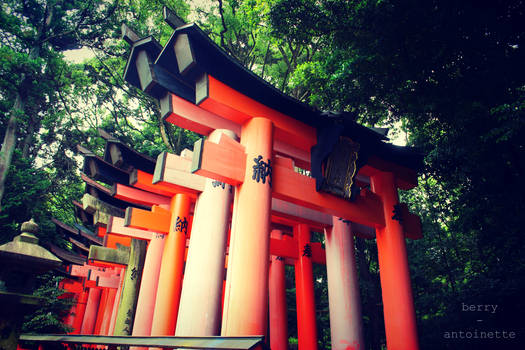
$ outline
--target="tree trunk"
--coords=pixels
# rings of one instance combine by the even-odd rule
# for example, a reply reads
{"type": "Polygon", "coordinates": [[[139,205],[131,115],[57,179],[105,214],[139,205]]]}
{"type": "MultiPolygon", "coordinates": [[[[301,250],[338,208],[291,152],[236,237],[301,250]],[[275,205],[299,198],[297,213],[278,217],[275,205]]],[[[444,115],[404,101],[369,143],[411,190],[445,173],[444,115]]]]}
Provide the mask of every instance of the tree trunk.
{"type": "Polygon", "coordinates": [[[22,146],[22,157],[25,158],[29,158],[32,142],[33,144],[33,135],[35,132],[36,125],[37,121],[33,114],[30,119],[29,126],[28,128],[26,137],[24,139],[22,146]]]}
{"type": "Polygon", "coordinates": [[[17,115],[24,111],[24,102],[21,96],[17,92],[15,102],[11,110],[10,117],[5,133],[4,138],[0,152],[0,204],[1,204],[3,197],[5,189],[5,183],[7,175],[8,170],[11,163],[12,157],[15,149],[16,139],[17,115]]]}
{"type": "MultiPolygon", "coordinates": [[[[3,197],[5,190],[5,183],[9,167],[11,163],[16,144],[17,117],[21,115],[25,114],[25,106],[26,102],[25,98],[21,96],[20,91],[17,91],[15,101],[10,113],[10,117],[0,152],[0,211],[3,197]]],[[[38,42],[39,42],[44,33],[52,18],[53,10],[49,11],[48,7],[46,2],[46,14],[45,21],[41,29],[39,28],[36,38],[38,38],[38,42]]],[[[34,59],[39,56],[40,50],[40,44],[36,44],[31,47],[29,54],[29,59],[34,59]]],[[[22,86],[26,77],[23,73],[20,80],[22,86]]]]}

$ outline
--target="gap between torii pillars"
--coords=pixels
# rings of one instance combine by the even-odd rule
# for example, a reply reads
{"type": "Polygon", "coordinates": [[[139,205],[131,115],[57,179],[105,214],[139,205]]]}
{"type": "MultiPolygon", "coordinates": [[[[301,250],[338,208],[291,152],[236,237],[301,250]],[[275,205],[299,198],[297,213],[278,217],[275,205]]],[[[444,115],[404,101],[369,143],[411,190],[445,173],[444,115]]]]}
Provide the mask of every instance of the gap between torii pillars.
{"type": "Polygon", "coordinates": [[[271,193],[271,178],[267,173],[272,160],[273,138],[273,125],[270,120],[263,118],[252,118],[242,126],[240,143],[245,147],[246,159],[244,182],[236,188],[230,243],[221,336],[262,335],[266,334],[268,294],[269,237],[270,229],[271,193]],[[255,167],[267,164],[268,168],[255,167]]]}
{"type": "Polygon", "coordinates": [[[296,306],[297,312],[298,345],[300,350],[315,350],[318,348],[317,343],[316,311],[314,289],[313,270],[311,257],[310,236],[311,235],[309,226],[305,224],[296,224],[293,229],[293,234],[297,241],[299,248],[299,256],[295,263],[296,306]]]}
{"type": "Polygon", "coordinates": [[[184,265],[184,259],[186,244],[186,238],[189,225],[189,215],[191,200],[190,195],[179,193],[172,197],[170,208],[171,212],[171,216],[169,232],[165,239],[165,243],[162,258],[156,297],[154,315],[151,331],[151,336],[170,336],[174,335],[179,305],[182,282],[182,277],[184,265]]]}
{"type": "MultiPolygon", "coordinates": [[[[288,344],[287,314],[286,295],[285,272],[285,265],[284,258],[280,256],[270,255],[271,260],[269,270],[269,316],[270,320],[269,324],[270,330],[270,348],[273,350],[288,350],[288,344]]],[[[271,233],[271,238],[280,240],[283,239],[283,233],[279,230],[273,230],[271,233]]]]}
{"type": "Polygon", "coordinates": [[[333,216],[333,224],[332,228],[325,229],[325,238],[326,260],[328,293],[331,337],[331,345],[333,350],[358,350],[364,348],[362,325],[361,306],[355,259],[354,237],[348,221],[333,216]]]}
{"type": "Polygon", "coordinates": [[[376,237],[382,294],[386,340],[388,350],[415,350],[419,349],[415,314],[408,263],[404,231],[400,223],[393,219],[394,209],[399,202],[395,178],[392,173],[378,172],[370,177],[372,190],[382,198],[385,223],[385,227],[376,229],[376,237]]]}
{"type": "MultiPolygon", "coordinates": [[[[202,193],[198,196],[193,217],[192,229],[185,270],[175,336],[207,336],[218,335],[220,326],[220,315],[224,274],[224,264],[232,195],[232,186],[210,179],[206,179],[205,187],[202,193]]],[[[225,134],[233,139],[237,138],[232,131],[217,129],[209,135],[209,141],[218,143],[221,134],[225,134]]]]}

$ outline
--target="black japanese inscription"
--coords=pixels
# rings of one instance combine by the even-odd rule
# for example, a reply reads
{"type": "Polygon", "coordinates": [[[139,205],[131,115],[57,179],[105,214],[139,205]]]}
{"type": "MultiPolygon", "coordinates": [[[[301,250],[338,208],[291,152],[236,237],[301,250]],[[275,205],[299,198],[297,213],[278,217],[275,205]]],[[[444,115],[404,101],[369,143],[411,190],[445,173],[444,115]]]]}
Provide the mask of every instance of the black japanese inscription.
{"type": "Polygon", "coordinates": [[[219,186],[223,188],[221,189],[225,189],[226,184],[222,182],[216,180],[212,182],[212,185],[214,188],[219,186]]]}
{"type": "Polygon", "coordinates": [[[338,218],[338,220],[343,222],[344,223],[348,225],[350,224],[350,221],[342,218],[338,218]]]}
{"type": "Polygon", "coordinates": [[[272,171],[271,162],[269,158],[266,163],[261,159],[263,158],[260,154],[258,157],[253,159],[255,163],[253,166],[253,172],[252,179],[259,183],[260,180],[264,185],[266,182],[266,177],[268,177],[268,182],[271,188],[272,182],[272,171]]]}
{"type": "Polygon", "coordinates": [[[188,223],[186,218],[185,216],[182,220],[178,215],[176,221],[176,226],[175,230],[178,232],[185,233],[183,234],[187,235],[187,231],[188,223]]]}
{"type": "Polygon", "coordinates": [[[278,256],[277,255],[276,260],[283,261],[285,260],[284,257],[280,256],[278,256]]]}
{"type": "Polygon", "coordinates": [[[305,257],[311,258],[312,254],[312,249],[310,244],[305,244],[305,247],[304,245],[302,256],[307,256],[305,257]]]}
{"type": "Polygon", "coordinates": [[[138,269],[137,271],[136,267],[133,267],[132,271],[131,269],[131,277],[130,275],[131,280],[135,280],[138,276],[138,269]]]}
{"type": "Polygon", "coordinates": [[[132,320],[133,313],[131,309],[128,309],[127,314],[126,312],[127,317],[125,319],[124,324],[126,325],[124,329],[124,332],[128,334],[131,332],[131,328],[132,320]]]}

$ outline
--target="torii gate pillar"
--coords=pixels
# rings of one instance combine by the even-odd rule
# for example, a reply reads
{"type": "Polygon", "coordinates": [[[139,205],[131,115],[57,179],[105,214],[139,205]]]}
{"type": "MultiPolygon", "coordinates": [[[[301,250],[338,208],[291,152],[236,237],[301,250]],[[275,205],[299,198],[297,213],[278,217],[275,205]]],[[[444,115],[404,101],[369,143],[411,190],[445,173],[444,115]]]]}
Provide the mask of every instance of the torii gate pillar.
{"type": "Polygon", "coordinates": [[[332,350],[356,350],[364,348],[362,329],[361,305],[355,258],[354,238],[350,226],[349,222],[333,217],[333,225],[331,229],[325,229],[326,265],[330,319],[331,341],[332,350]]]}
{"type": "Polygon", "coordinates": [[[111,321],[116,298],[116,296],[118,289],[116,288],[110,288],[108,292],[107,301],[107,305],[104,318],[101,325],[100,334],[103,335],[109,335],[111,321]]]}
{"type": "Polygon", "coordinates": [[[153,233],[148,245],[145,258],[143,274],[140,287],[140,291],[137,302],[137,306],[132,333],[133,336],[149,336],[151,332],[158,284],[158,280],[160,272],[160,267],[165,241],[164,235],[159,233],[153,233]]]}
{"type": "Polygon", "coordinates": [[[88,299],[89,291],[84,288],[83,290],[78,297],[76,304],[75,311],[75,318],[72,326],[73,330],[70,334],[79,334],[81,333],[81,329],[88,299]]]}
{"type": "MultiPolygon", "coordinates": [[[[97,316],[93,333],[95,335],[103,335],[103,333],[101,333],[101,326],[106,314],[106,310],[108,307],[108,295],[109,289],[105,288],[102,288],[97,314],[97,316]]],[[[111,307],[113,306],[112,304],[111,307]]]]}
{"type": "Polygon", "coordinates": [[[222,336],[262,335],[266,333],[268,297],[269,238],[270,228],[271,194],[271,177],[258,177],[256,171],[261,170],[256,168],[253,164],[260,165],[262,161],[269,166],[272,160],[273,138],[273,125],[271,121],[265,118],[252,118],[243,125],[241,133],[241,144],[245,147],[246,157],[246,163],[244,181],[237,189],[234,204],[234,213],[230,243],[222,326],[222,336]]]}
{"type": "MultiPolygon", "coordinates": [[[[286,295],[285,270],[284,257],[270,255],[271,261],[269,269],[269,314],[270,320],[269,324],[270,330],[270,347],[274,350],[288,350],[288,344],[287,314],[286,295]]],[[[282,240],[283,236],[282,231],[278,230],[273,230],[271,233],[271,238],[282,240]]]]}
{"type": "MultiPolygon", "coordinates": [[[[225,251],[227,240],[231,201],[231,185],[218,182],[207,178],[204,190],[199,196],[195,208],[189,247],[186,264],[184,281],[182,289],[175,335],[182,336],[207,336],[218,335],[220,327],[221,298],[223,289],[225,251]],[[208,272],[203,274],[203,269],[208,272]]],[[[218,143],[220,137],[223,133],[235,139],[235,134],[231,131],[218,129],[212,132],[209,137],[210,141],[218,143]]]]}
{"type": "Polygon", "coordinates": [[[153,321],[151,331],[151,336],[174,336],[181,293],[185,251],[189,222],[189,214],[191,202],[191,198],[186,194],[181,193],[174,196],[171,201],[171,219],[169,231],[165,243],[162,258],[157,291],[153,321]]]}
{"type": "Polygon", "coordinates": [[[419,350],[415,314],[406,249],[404,230],[400,223],[392,218],[394,209],[399,202],[395,179],[392,173],[379,172],[370,177],[372,190],[382,197],[385,222],[385,226],[376,230],[376,236],[382,293],[387,349],[392,350],[419,350]]]}
{"type": "Polygon", "coordinates": [[[101,288],[90,288],[89,291],[84,315],[81,329],[80,334],[93,334],[94,329],[96,321],[98,308],[100,300],[101,292],[101,288]]]}
{"type": "Polygon", "coordinates": [[[299,246],[300,251],[299,256],[295,263],[296,304],[297,312],[298,345],[300,350],[318,350],[317,339],[317,335],[315,301],[314,289],[313,270],[311,258],[310,234],[310,228],[305,224],[299,224],[294,227],[294,236],[299,246]]]}

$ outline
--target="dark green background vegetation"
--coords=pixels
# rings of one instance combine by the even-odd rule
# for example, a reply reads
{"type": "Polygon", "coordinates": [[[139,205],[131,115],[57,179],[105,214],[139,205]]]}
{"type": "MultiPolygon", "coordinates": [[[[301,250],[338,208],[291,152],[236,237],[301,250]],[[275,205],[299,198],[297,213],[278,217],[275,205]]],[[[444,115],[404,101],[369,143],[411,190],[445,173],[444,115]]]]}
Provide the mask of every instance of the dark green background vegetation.
{"type": "MultiPolygon", "coordinates": [[[[123,21],[142,35],[152,34],[164,44],[172,31],[162,20],[162,6],[166,4],[185,20],[195,21],[230,55],[283,91],[322,110],[357,111],[361,123],[371,126],[391,126],[395,135],[404,135],[408,144],[419,148],[427,155],[418,188],[401,195],[423,219],[424,239],[408,242],[408,247],[420,339],[422,349],[517,349],[525,336],[523,294],[525,286],[524,236],[521,221],[525,212],[525,188],[523,180],[525,168],[525,5],[523,1],[395,1],[223,0],[204,2],[200,7],[180,0],[133,1],[7,0],[0,5],[0,137],[13,136],[2,148],[1,166],[8,164],[0,215],[0,243],[7,241],[17,234],[18,224],[32,217],[41,225],[41,239],[67,246],[55,233],[51,216],[68,223],[75,222],[71,200],[81,198],[82,189],[74,147],[78,143],[100,153],[103,145],[95,129],[103,128],[139,150],[153,156],[164,150],[176,152],[193,144],[195,136],[160,120],[156,102],[122,82],[122,75],[129,48],[119,37],[123,21]],[[476,330],[516,331],[517,340],[445,340],[444,331],[476,330]],[[65,60],[64,51],[82,47],[91,49],[91,57],[78,65],[65,60]],[[462,304],[498,304],[496,313],[463,312],[462,304]]],[[[375,242],[356,239],[366,349],[380,349],[384,341],[381,298],[375,242]]],[[[318,300],[319,337],[323,348],[329,348],[329,325],[326,295],[326,273],[317,267],[316,296],[318,300]]],[[[289,299],[291,337],[295,336],[293,297],[289,299]]],[[[51,331],[34,319],[29,327],[51,331]]],[[[293,272],[289,273],[289,286],[293,292],[293,272]]]]}

